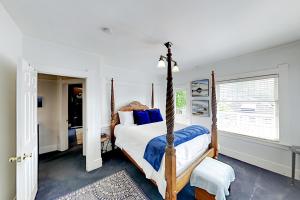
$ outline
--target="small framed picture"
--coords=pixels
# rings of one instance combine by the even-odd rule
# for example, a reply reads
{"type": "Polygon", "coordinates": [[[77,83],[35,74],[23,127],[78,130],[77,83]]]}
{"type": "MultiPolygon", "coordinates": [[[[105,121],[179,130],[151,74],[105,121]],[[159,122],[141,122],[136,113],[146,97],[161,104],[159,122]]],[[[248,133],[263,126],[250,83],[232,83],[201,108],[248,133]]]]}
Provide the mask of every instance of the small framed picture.
{"type": "Polygon", "coordinates": [[[208,117],[210,116],[209,107],[209,100],[192,100],[192,113],[193,115],[197,115],[203,117],[208,117]]]}
{"type": "Polygon", "coordinates": [[[209,79],[205,79],[201,80],[196,80],[191,82],[191,91],[192,97],[208,97],[209,95],[209,79]]]}
{"type": "Polygon", "coordinates": [[[37,106],[38,108],[42,108],[43,106],[43,97],[42,96],[38,96],[37,99],[37,106]]]}

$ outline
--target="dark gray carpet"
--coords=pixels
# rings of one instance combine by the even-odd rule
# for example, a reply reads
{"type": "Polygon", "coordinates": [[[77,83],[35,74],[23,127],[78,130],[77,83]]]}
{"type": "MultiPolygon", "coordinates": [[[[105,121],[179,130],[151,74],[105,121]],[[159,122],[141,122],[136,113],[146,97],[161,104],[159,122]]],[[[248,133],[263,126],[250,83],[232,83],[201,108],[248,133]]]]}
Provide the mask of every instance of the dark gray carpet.
{"type": "MultiPolygon", "coordinates": [[[[40,157],[39,168],[39,189],[36,199],[46,200],[50,199],[54,199],[60,196],[64,195],[103,178],[123,169],[126,169],[129,174],[149,198],[154,200],[161,199],[156,187],[148,180],[144,176],[131,162],[118,151],[103,155],[103,167],[88,173],[85,170],[85,159],[82,155],[80,146],[63,153],[56,152],[43,155],[40,157]]],[[[289,178],[228,157],[220,154],[219,160],[228,164],[234,168],[236,175],[236,180],[231,187],[231,195],[226,199],[231,200],[300,200],[300,182],[297,180],[295,185],[291,187],[289,178]]],[[[178,200],[185,200],[194,199],[194,189],[190,186],[186,186],[178,195],[178,200]]]]}

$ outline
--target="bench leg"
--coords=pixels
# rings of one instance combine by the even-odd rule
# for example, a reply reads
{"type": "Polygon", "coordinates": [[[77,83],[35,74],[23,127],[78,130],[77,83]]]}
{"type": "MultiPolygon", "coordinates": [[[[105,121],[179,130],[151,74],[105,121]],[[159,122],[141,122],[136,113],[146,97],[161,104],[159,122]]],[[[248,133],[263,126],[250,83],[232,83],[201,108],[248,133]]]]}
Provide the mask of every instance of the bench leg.
{"type": "Polygon", "coordinates": [[[204,190],[200,188],[197,188],[196,186],[195,191],[195,199],[198,200],[215,200],[215,195],[213,195],[204,190]]]}

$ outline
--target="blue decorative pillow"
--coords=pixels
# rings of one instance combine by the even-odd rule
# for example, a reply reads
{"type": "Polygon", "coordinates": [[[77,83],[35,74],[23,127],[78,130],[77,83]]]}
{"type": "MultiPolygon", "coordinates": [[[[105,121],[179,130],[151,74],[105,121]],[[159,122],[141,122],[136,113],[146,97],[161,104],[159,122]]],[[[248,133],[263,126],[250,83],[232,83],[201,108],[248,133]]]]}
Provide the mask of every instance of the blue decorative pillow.
{"type": "Polygon", "coordinates": [[[163,119],[161,113],[159,109],[151,109],[146,111],[148,112],[150,119],[151,123],[163,121],[163,119]]]}
{"type": "Polygon", "coordinates": [[[133,112],[134,120],[137,125],[141,125],[151,123],[148,112],[147,111],[139,110],[134,110],[133,112]]]}

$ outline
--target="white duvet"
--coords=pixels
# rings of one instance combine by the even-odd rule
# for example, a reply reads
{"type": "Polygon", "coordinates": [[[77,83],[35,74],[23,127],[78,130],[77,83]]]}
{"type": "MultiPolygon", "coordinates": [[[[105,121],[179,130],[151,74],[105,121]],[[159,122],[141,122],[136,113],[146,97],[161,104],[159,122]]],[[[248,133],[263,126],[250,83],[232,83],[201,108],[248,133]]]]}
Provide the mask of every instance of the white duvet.
{"type": "MultiPolygon", "coordinates": [[[[118,124],[115,128],[115,135],[116,139],[115,144],[120,148],[125,150],[136,162],[143,170],[145,174],[147,179],[152,179],[156,182],[159,191],[164,199],[166,188],[166,184],[164,171],[165,167],[165,159],[163,156],[162,162],[160,168],[158,172],[143,158],[145,149],[149,141],[155,137],[166,134],[166,125],[165,120],[161,122],[153,123],[144,125],[136,126],[126,126],[118,124]]],[[[181,174],[192,162],[206,151],[210,143],[211,139],[210,134],[204,134],[184,143],[181,144],[175,147],[176,151],[176,170],[177,176],[181,174]]],[[[186,127],[186,125],[179,124],[175,124],[174,131],[181,129],[186,127]]]]}

